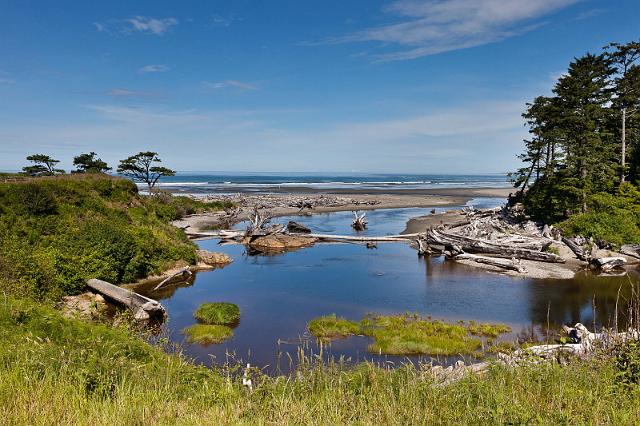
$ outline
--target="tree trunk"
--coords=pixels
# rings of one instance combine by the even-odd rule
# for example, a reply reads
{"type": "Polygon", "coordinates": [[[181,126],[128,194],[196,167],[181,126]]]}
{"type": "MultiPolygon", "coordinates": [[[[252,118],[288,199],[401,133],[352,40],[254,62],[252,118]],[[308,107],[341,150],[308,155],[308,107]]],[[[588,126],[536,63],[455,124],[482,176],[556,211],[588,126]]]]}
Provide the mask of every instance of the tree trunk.
{"type": "Polygon", "coordinates": [[[159,302],[129,290],[98,279],[91,279],[87,281],[87,286],[97,292],[111,299],[124,305],[132,311],[136,320],[146,320],[155,317],[159,317],[163,318],[166,314],[164,307],[159,302]]]}
{"type": "Polygon", "coordinates": [[[621,182],[625,181],[626,157],[626,108],[623,108],[622,113],[622,123],[621,146],[621,182]]]}

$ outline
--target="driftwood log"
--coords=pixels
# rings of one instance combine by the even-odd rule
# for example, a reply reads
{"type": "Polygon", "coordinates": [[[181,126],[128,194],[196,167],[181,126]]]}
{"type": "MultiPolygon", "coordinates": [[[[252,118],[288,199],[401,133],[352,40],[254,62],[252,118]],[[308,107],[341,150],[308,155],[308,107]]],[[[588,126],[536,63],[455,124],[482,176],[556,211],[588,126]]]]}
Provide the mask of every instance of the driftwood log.
{"type": "Polygon", "coordinates": [[[432,229],[427,232],[427,243],[440,245],[456,253],[462,252],[489,254],[495,257],[522,259],[536,261],[554,263],[565,263],[564,259],[557,255],[550,253],[515,247],[506,247],[482,240],[465,237],[432,229]]]}
{"type": "Polygon", "coordinates": [[[178,276],[182,277],[186,276],[190,276],[193,274],[192,273],[189,267],[185,267],[176,272],[163,280],[158,285],[154,287],[153,291],[154,291],[158,290],[178,276]]]}
{"type": "Polygon", "coordinates": [[[587,254],[580,245],[579,245],[572,239],[566,237],[562,237],[562,242],[568,247],[569,247],[579,260],[590,262],[590,255],[587,254]]]}
{"type": "Polygon", "coordinates": [[[626,262],[623,257],[604,257],[602,258],[596,258],[592,260],[592,263],[602,271],[605,272],[610,271],[616,269],[623,268],[626,262]]]}
{"type": "Polygon", "coordinates": [[[353,212],[354,214],[354,219],[352,225],[351,225],[354,230],[359,231],[363,231],[365,230],[367,226],[367,222],[365,218],[366,212],[365,212],[360,215],[359,216],[358,212],[353,212]]]}
{"type": "Polygon", "coordinates": [[[289,221],[287,225],[287,231],[293,233],[311,233],[311,230],[307,227],[294,221],[289,221]]]}
{"type": "Polygon", "coordinates": [[[461,254],[455,255],[454,260],[466,260],[488,265],[496,267],[503,269],[515,271],[519,273],[523,273],[526,272],[525,268],[519,264],[516,260],[506,260],[483,256],[474,255],[474,254],[463,253],[461,254]]]}
{"type": "Polygon", "coordinates": [[[86,282],[88,287],[102,295],[125,306],[132,311],[135,319],[140,320],[147,320],[153,318],[163,318],[166,314],[164,307],[157,301],[129,290],[98,279],[90,279],[86,282]]]}
{"type": "Polygon", "coordinates": [[[628,256],[640,259],[640,245],[634,245],[628,244],[630,245],[625,245],[621,246],[620,253],[628,256]]]}

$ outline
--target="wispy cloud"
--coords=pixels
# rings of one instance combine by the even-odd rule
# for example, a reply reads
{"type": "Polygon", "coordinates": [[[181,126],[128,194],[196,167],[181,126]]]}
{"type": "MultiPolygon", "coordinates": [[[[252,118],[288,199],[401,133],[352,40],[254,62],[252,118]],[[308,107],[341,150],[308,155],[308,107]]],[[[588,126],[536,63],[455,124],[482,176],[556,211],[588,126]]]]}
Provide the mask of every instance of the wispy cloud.
{"type": "Polygon", "coordinates": [[[139,73],[152,73],[165,72],[171,69],[167,66],[162,64],[151,64],[143,67],[138,70],[139,73]]]}
{"type": "Polygon", "coordinates": [[[106,94],[114,98],[119,98],[123,99],[130,98],[156,98],[161,96],[158,93],[154,92],[149,92],[132,90],[124,88],[114,88],[109,90],[106,94]]]}
{"type": "Polygon", "coordinates": [[[236,80],[227,80],[223,81],[215,82],[206,81],[202,82],[203,87],[207,89],[218,90],[228,88],[234,88],[242,90],[258,90],[258,87],[256,85],[236,80]]]}
{"type": "Polygon", "coordinates": [[[581,13],[574,18],[576,21],[589,19],[596,16],[600,15],[605,12],[603,9],[599,9],[595,8],[593,9],[587,10],[581,13]]]}
{"type": "Polygon", "coordinates": [[[367,42],[379,42],[386,48],[386,52],[373,55],[373,61],[384,61],[407,60],[445,52],[488,44],[521,34],[542,25],[538,19],[576,3],[581,0],[432,0],[395,0],[384,11],[399,18],[399,22],[367,29],[345,36],[324,41],[330,43],[367,42]]]}
{"type": "Polygon", "coordinates": [[[94,22],[93,24],[97,31],[101,32],[112,33],[131,34],[136,32],[161,36],[178,24],[178,20],[172,17],[166,18],[157,18],[139,15],[131,18],[121,19],[114,19],[103,22],[94,22]]]}

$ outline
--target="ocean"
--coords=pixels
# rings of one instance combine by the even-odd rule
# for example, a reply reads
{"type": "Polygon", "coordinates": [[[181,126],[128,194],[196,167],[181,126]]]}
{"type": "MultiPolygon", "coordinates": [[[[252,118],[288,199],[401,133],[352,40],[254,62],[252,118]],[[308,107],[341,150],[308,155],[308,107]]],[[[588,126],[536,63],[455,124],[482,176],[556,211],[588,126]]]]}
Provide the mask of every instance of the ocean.
{"type": "Polygon", "coordinates": [[[250,174],[203,172],[179,172],[175,176],[162,178],[156,186],[175,192],[193,193],[197,194],[212,193],[261,192],[301,188],[316,190],[383,190],[387,191],[413,189],[462,188],[501,188],[510,187],[506,174],[453,175],[439,174],[307,174],[281,173],[254,173],[250,174]]]}

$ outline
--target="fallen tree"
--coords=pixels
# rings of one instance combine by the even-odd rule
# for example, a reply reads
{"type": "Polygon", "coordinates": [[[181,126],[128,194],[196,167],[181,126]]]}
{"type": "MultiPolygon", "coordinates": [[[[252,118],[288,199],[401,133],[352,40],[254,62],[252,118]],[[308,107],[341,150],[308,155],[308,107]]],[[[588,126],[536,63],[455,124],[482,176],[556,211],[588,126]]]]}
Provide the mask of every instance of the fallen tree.
{"type": "Polygon", "coordinates": [[[127,307],[133,313],[135,320],[147,320],[153,318],[163,318],[167,315],[164,307],[157,301],[129,290],[98,279],[88,279],[87,286],[98,293],[127,307]]]}
{"type": "Polygon", "coordinates": [[[461,253],[453,257],[454,260],[466,260],[488,265],[503,269],[515,271],[519,273],[525,273],[526,269],[514,260],[505,260],[465,253],[461,253]]]}

